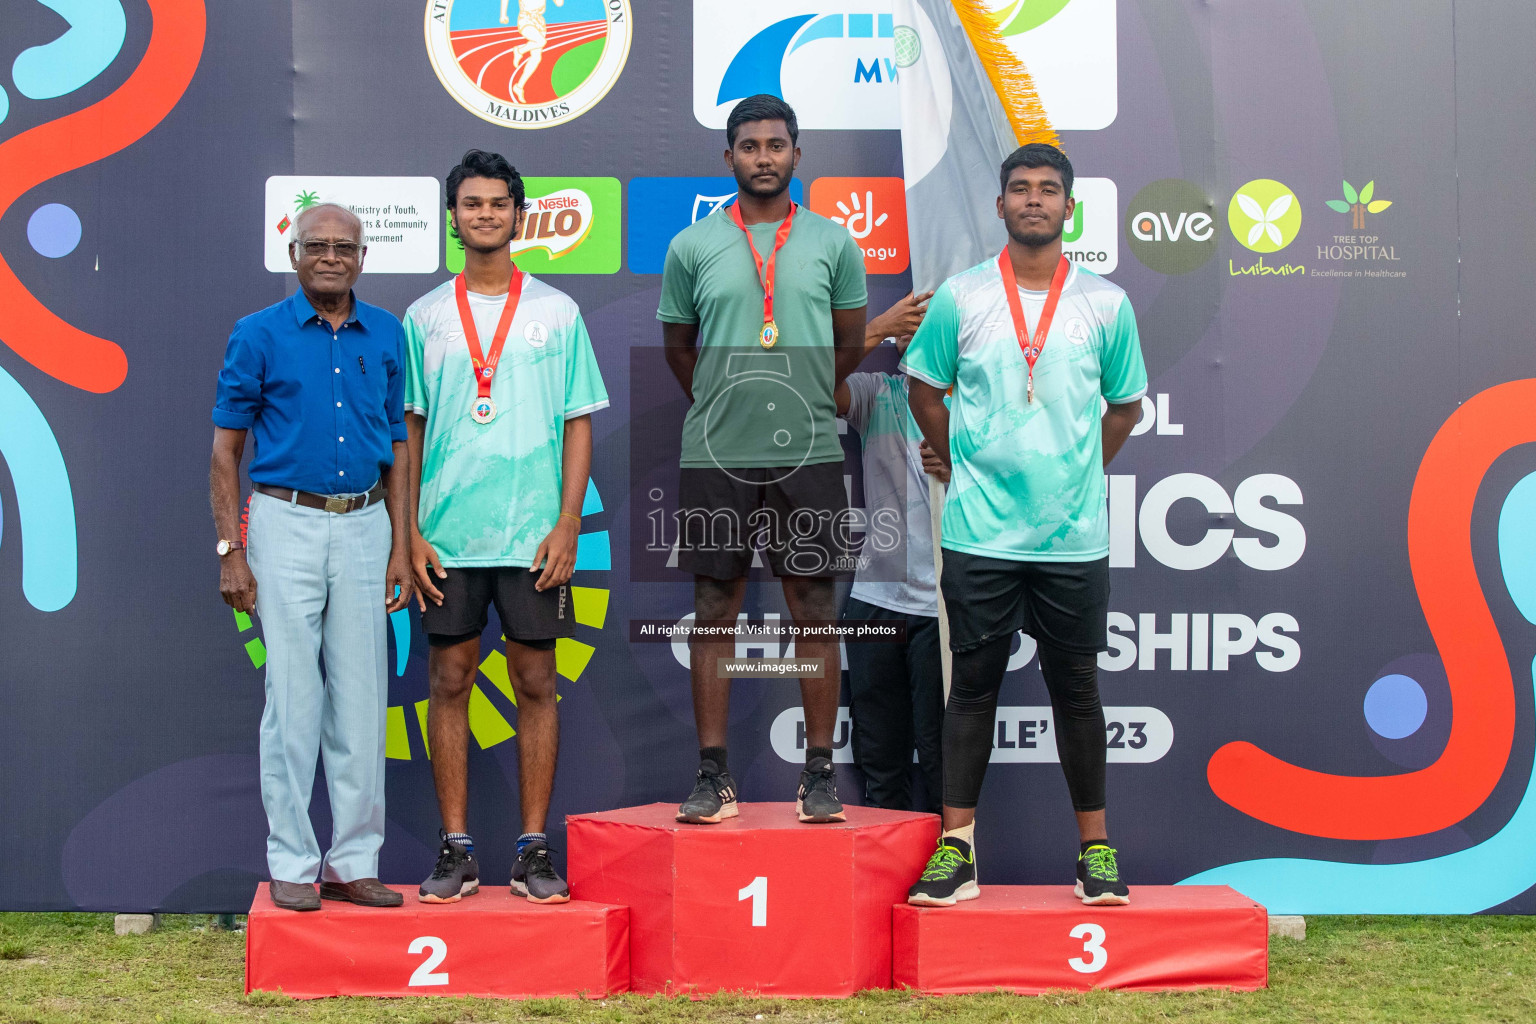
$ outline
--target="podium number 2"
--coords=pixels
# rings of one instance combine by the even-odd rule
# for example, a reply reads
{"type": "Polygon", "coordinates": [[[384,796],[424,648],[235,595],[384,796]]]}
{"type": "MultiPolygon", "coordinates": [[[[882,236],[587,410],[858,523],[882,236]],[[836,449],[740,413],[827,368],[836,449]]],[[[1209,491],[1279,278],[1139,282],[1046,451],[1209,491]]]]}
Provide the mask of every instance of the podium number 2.
{"type": "Polygon", "coordinates": [[[767,876],[756,876],[751,883],[738,891],[738,902],[751,899],[752,914],[751,927],[766,927],[767,876]]]}
{"type": "Polygon", "coordinates": [[[1080,973],[1094,973],[1099,971],[1106,965],[1108,956],[1103,944],[1107,934],[1101,926],[1091,923],[1084,923],[1076,926],[1068,933],[1071,937],[1083,940],[1083,950],[1089,958],[1072,957],[1068,961],[1069,967],[1080,973]]]}
{"type": "Polygon", "coordinates": [[[427,956],[410,976],[408,987],[448,985],[450,980],[448,973],[434,970],[445,960],[447,953],[447,946],[443,939],[433,936],[423,936],[412,940],[408,948],[408,954],[417,955],[427,951],[427,956]]]}

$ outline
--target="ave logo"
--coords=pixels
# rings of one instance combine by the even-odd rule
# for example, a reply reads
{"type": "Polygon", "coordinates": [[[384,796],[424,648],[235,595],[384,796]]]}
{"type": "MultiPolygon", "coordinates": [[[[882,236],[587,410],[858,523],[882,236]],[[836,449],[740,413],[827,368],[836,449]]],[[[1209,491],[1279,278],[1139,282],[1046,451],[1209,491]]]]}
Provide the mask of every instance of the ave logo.
{"type": "Polygon", "coordinates": [[[1149,184],[1139,191],[1128,208],[1125,229],[1128,243],[1139,260],[1151,269],[1169,275],[1188,273],[1204,265],[1216,250],[1216,225],[1213,201],[1197,186],[1181,179],[1164,179],[1149,184]]]}
{"type": "Polygon", "coordinates": [[[1144,241],[1161,241],[1165,238],[1176,243],[1186,232],[1186,222],[1188,226],[1187,237],[1197,241],[1209,240],[1213,233],[1212,220],[1208,213],[1200,212],[1192,215],[1186,211],[1180,211],[1175,222],[1169,223],[1169,213],[1164,210],[1154,215],[1149,211],[1133,219],[1132,234],[1144,241]]]}

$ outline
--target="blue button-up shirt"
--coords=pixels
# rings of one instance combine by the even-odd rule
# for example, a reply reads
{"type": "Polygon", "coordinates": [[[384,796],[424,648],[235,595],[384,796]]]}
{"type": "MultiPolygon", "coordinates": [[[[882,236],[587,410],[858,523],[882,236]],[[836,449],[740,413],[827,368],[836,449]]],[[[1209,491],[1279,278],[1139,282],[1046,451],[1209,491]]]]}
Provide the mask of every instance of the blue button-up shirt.
{"type": "Polygon", "coordinates": [[[253,482],[326,494],[367,490],[393,462],[392,442],[407,439],[403,416],[403,328],[390,312],[355,299],[350,318],[337,330],[317,314],[302,292],[238,321],[230,337],[224,365],[219,375],[212,421],[219,427],[252,430],[255,450],[248,474],[253,482]]]}

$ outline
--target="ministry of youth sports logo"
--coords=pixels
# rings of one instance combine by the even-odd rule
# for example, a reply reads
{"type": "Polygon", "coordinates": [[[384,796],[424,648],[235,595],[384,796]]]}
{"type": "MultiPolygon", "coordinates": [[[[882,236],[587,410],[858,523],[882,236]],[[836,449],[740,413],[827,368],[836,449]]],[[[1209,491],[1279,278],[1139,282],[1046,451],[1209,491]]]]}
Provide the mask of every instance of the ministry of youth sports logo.
{"type": "Polygon", "coordinates": [[[616,82],[627,60],[632,34],[630,0],[428,0],[425,17],[426,48],[433,70],[448,93],[468,111],[489,122],[517,129],[547,128],[573,119],[595,106],[616,82]]]}

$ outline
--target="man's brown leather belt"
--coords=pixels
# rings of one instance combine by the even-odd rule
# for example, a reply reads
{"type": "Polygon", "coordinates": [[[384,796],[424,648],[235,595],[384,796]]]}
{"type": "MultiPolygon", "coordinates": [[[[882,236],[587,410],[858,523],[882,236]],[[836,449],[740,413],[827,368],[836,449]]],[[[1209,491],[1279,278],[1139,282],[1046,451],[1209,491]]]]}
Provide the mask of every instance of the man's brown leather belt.
{"type": "Polygon", "coordinates": [[[364,495],[348,498],[337,498],[304,491],[299,491],[257,483],[252,485],[255,491],[285,502],[294,502],[296,494],[296,504],[337,514],[359,510],[382,499],[385,492],[381,481],[364,495]]]}

